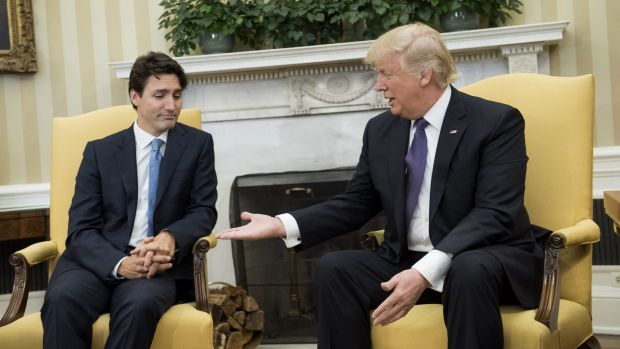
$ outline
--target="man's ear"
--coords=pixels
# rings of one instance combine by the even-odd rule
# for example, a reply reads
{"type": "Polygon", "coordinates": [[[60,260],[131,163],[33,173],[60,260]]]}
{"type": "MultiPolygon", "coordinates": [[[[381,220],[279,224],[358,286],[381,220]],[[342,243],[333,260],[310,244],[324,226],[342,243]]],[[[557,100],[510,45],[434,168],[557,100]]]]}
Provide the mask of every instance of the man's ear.
{"type": "Polygon", "coordinates": [[[132,89],[129,93],[131,103],[136,106],[137,106],[138,103],[137,103],[140,96],[136,91],[132,89]]]}
{"type": "Polygon", "coordinates": [[[420,85],[423,87],[427,87],[425,86],[429,85],[432,80],[433,71],[432,68],[428,67],[429,68],[425,68],[420,71],[420,85]]]}

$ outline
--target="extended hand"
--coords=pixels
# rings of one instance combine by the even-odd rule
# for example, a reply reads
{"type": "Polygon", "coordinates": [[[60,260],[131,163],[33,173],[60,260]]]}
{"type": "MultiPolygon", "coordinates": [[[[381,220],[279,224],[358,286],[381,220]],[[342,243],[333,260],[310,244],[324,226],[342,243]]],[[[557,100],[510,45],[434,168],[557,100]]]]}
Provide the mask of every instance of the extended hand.
{"type": "Polygon", "coordinates": [[[373,312],[372,317],[373,325],[386,325],[403,317],[414,306],[425,289],[431,286],[428,282],[417,270],[412,268],[403,271],[395,275],[387,282],[381,283],[381,287],[386,291],[393,291],[373,312]]]}
{"type": "Polygon", "coordinates": [[[261,214],[253,214],[248,212],[241,213],[241,220],[248,220],[251,222],[246,225],[239,227],[227,229],[216,234],[218,239],[233,240],[258,240],[279,237],[283,238],[287,236],[285,230],[283,223],[277,218],[261,214]]]}

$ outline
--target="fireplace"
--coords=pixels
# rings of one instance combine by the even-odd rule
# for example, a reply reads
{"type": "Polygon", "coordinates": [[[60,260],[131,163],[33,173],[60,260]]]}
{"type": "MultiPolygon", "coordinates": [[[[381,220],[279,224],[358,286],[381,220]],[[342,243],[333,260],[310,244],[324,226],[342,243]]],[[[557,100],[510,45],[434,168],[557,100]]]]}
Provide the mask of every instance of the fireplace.
{"type": "MultiPolygon", "coordinates": [[[[237,284],[244,288],[256,298],[265,313],[265,330],[264,343],[309,343],[316,342],[317,327],[312,280],[313,268],[318,258],[330,251],[348,249],[360,249],[360,235],[374,229],[383,229],[384,219],[379,214],[359,230],[333,239],[300,252],[286,249],[284,243],[278,239],[258,241],[233,241],[233,256],[237,284]]],[[[244,211],[274,215],[319,203],[343,191],[354,170],[350,167],[332,170],[245,175],[236,178],[232,185],[229,210],[231,226],[239,226],[245,223],[240,221],[239,214],[244,211]]]]}

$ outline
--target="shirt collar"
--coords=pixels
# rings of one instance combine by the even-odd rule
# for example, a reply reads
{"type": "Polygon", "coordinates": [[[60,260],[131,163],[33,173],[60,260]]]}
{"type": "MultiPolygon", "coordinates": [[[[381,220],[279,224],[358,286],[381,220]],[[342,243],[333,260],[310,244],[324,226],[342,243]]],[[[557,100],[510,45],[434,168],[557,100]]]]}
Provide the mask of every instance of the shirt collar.
{"type": "MultiPolygon", "coordinates": [[[[440,130],[448,107],[451,96],[452,90],[450,86],[447,86],[439,99],[435,103],[426,113],[423,117],[432,126],[438,130],[440,130]]],[[[412,123],[413,126],[413,120],[412,123]]]]}
{"type": "Polygon", "coordinates": [[[153,139],[158,138],[162,140],[165,144],[167,140],[168,132],[170,130],[167,130],[158,137],[155,137],[149,133],[145,131],[139,127],[137,121],[133,125],[133,129],[136,141],[137,147],[141,149],[146,147],[150,145],[153,139]]]}

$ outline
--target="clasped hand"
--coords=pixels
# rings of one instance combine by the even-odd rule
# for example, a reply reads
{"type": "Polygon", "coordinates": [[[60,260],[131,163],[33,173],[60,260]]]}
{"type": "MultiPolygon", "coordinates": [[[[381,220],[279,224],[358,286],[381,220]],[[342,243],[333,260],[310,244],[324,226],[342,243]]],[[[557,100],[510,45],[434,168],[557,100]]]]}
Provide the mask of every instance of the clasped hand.
{"type": "Polygon", "coordinates": [[[175,240],[173,235],[167,231],[163,231],[154,237],[148,237],[144,239],[140,245],[130,252],[130,255],[122,261],[118,271],[120,275],[128,279],[143,278],[143,277],[150,278],[161,272],[172,268],[172,259],[175,249],[175,240]]]}

